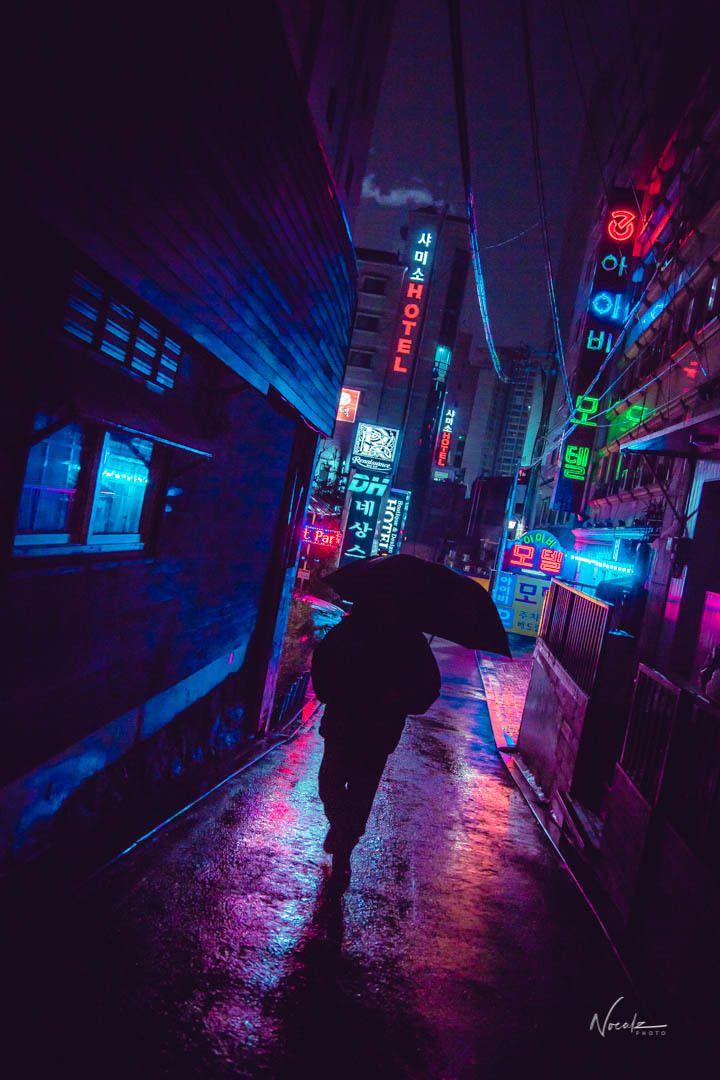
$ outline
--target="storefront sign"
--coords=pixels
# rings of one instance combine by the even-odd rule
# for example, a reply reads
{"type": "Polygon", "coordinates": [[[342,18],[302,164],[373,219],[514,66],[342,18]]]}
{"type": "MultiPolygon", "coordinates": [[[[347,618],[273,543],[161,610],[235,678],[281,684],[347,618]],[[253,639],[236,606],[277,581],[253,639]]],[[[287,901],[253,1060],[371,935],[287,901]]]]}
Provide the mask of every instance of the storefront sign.
{"type": "Polygon", "coordinates": [[[341,545],[342,539],[342,531],[335,529],[331,529],[324,526],[308,524],[303,528],[302,537],[302,541],[318,547],[337,549],[341,545]]]}
{"type": "MultiPolygon", "coordinates": [[[[576,377],[579,386],[589,386],[603,361],[613,348],[618,330],[627,320],[629,313],[628,286],[630,265],[639,215],[631,207],[632,193],[616,190],[611,194],[603,225],[602,238],[596,254],[589,300],[582,330],[576,377]]],[[[572,427],[562,443],[560,466],[558,470],[552,500],[552,508],[577,514],[581,509],[592,460],[596,422],[593,418],[598,411],[598,398],[582,395],[576,399],[572,427]]]]}
{"type": "Polygon", "coordinates": [[[386,500],[380,520],[377,536],[376,554],[392,555],[397,553],[401,548],[410,503],[411,491],[396,489],[391,489],[386,500]]]}
{"type": "Polygon", "coordinates": [[[497,576],[493,591],[493,598],[506,632],[535,637],[538,633],[544,598],[550,586],[550,581],[542,577],[523,573],[501,572],[497,576]]]}
{"type": "Polygon", "coordinates": [[[396,374],[407,376],[411,370],[415,357],[420,336],[429,287],[436,235],[433,229],[422,226],[417,231],[411,250],[409,271],[401,292],[400,311],[398,330],[391,356],[391,371],[396,374]]]}
{"type": "Polygon", "coordinates": [[[343,387],[341,391],[338,409],[336,419],[338,421],[353,423],[356,419],[360,398],[360,390],[343,387]]]}
{"type": "Polygon", "coordinates": [[[520,539],[507,541],[501,570],[514,573],[536,571],[552,577],[558,575],[562,571],[565,554],[556,537],[543,529],[524,534],[520,539]]]}
{"type": "Polygon", "coordinates": [[[352,465],[362,469],[368,469],[378,473],[391,473],[398,443],[399,430],[366,423],[359,423],[353,452],[351,460],[352,465]]]}
{"type": "Polygon", "coordinates": [[[389,477],[375,473],[356,471],[351,475],[348,485],[347,499],[349,500],[345,531],[340,559],[340,565],[356,559],[366,558],[372,554],[376,528],[382,502],[389,486],[389,477]]]}

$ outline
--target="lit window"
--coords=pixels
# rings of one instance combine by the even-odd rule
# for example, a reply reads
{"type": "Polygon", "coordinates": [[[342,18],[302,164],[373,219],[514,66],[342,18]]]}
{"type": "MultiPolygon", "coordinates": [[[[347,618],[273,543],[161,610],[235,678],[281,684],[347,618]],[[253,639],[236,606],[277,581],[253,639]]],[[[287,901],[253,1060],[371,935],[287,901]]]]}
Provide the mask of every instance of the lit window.
{"type": "Polygon", "coordinates": [[[103,541],[109,537],[121,537],[139,541],[141,516],[150,477],[150,463],[153,451],[153,442],[136,437],[129,437],[107,432],[104,438],[95,492],[90,529],[91,539],[103,541]]]}
{"type": "Polygon", "coordinates": [[[38,435],[47,429],[51,433],[36,442],[29,451],[17,520],[15,552],[24,555],[101,550],[136,550],[142,548],[154,469],[162,449],[147,438],[102,429],[94,425],[71,424],[57,427],[50,418],[41,415],[35,424],[38,435]]]}
{"type": "MultiPolygon", "coordinates": [[[[51,436],[36,443],[30,450],[21,498],[18,520],[18,537],[39,534],[51,534],[55,542],[63,543],[69,539],[72,515],[77,503],[80,462],[83,446],[83,435],[79,425],[72,424],[55,431],[51,436]]],[[[49,427],[49,418],[42,416],[36,420],[36,431],[49,427]]]]}

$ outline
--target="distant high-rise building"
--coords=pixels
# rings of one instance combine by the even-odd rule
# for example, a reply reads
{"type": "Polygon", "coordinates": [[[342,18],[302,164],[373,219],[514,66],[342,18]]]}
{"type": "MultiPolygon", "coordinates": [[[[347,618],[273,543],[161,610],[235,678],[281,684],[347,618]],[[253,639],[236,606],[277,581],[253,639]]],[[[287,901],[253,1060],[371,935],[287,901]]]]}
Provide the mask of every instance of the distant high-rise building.
{"type": "Polygon", "coordinates": [[[480,363],[479,389],[475,399],[472,419],[474,443],[474,451],[477,455],[477,477],[513,476],[517,466],[522,463],[532,419],[536,415],[541,375],[537,362],[526,347],[509,348],[501,346],[498,351],[505,371],[509,374],[509,382],[503,383],[496,378],[487,348],[480,349],[480,363]]]}
{"type": "Polygon", "coordinates": [[[351,228],[354,224],[362,189],[362,185],[394,16],[395,0],[363,0],[362,4],[340,0],[277,0],[296,68],[302,82],[318,133],[334,176],[351,228]]]}

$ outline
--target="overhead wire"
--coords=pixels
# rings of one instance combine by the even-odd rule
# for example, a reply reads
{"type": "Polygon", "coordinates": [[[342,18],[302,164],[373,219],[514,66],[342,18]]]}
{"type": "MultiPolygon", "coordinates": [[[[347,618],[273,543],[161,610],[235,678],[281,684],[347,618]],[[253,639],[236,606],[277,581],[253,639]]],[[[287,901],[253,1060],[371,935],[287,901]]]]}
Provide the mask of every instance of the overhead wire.
{"type": "Polygon", "coordinates": [[[532,225],[503,241],[492,244],[484,245],[482,249],[484,251],[492,250],[506,246],[518,239],[519,239],[526,235],[534,229],[541,223],[537,221],[532,224],[532,225]]]}
{"type": "Polygon", "coordinates": [[[556,357],[569,409],[573,410],[573,401],[564,353],[557,300],[555,288],[547,218],[544,184],[539,138],[539,127],[534,74],[533,70],[528,0],[522,0],[521,6],[522,16],[522,28],[531,129],[534,171],[543,243],[545,275],[551,311],[556,357]]]}
{"type": "Polygon", "coordinates": [[[460,0],[448,0],[453,77],[460,152],[465,191],[471,255],[477,295],[485,337],[493,367],[499,380],[506,384],[511,381],[505,372],[495,345],[489,314],[487,295],[480,254],[470,158],[460,15],[460,0]]]}

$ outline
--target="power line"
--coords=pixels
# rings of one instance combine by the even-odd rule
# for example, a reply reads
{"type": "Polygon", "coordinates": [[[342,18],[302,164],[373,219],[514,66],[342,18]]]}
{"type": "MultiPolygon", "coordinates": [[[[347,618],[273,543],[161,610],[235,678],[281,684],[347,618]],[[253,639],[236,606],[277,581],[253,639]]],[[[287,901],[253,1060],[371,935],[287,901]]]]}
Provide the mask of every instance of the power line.
{"type": "Polygon", "coordinates": [[[494,369],[499,380],[504,383],[510,383],[510,377],[504,372],[501,360],[496,350],[490,322],[486,290],[480,255],[470,161],[465,84],[463,63],[459,0],[448,0],[454,88],[460,152],[465,189],[471,253],[477,294],[486,341],[494,369]]]}
{"type": "Polygon", "coordinates": [[[482,249],[484,251],[492,250],[506,246],[518,239],[519,239],[526,235],[541,223],[537,220],[535,223],[518,233],[503,241],[494,244],[484,245],[482,249]]]}
{"type": "Polygon", "coordinates": [[[551,310],[557,361],[561,375],[568,406],[572,410],[573,402],[563,348],[558,308],[553,275],[552,262],[547,220],[544,186],[539,141],[539,129],[531,47],[528,7],[527,0],[522,0],[522,26],[528,93],[535,179],[543,241],[545,274],[551,310]]]}

